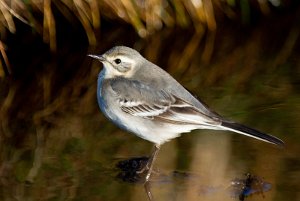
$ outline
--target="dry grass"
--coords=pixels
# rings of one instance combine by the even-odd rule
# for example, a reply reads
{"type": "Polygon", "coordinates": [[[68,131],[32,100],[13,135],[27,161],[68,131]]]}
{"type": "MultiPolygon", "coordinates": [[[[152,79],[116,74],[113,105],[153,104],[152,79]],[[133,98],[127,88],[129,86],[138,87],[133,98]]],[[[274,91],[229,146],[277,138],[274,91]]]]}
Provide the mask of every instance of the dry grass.
{"type": "MultiPolygon", "coordinates": [[[[176,26],[183,27],[194,27],[195,33],[187,48],[188,52],[193,52],[201,41],[205,32],[209,33],[203,53],[203,60],[208,62],[213,51],[215,33],[217,26],[216,15],[223,15],[232,18],[242,19],[245,23],[249,21],[251,9],[258,10],[264,14],[269,14],[272,6],[281,6],[285,4],[285,0],[254,1],[246,0],[241,1],[231,0],[224,1],[214,0],[177,0],[173,1],[161,0],[138,1],[122,0],[113,1],[107,0],[31,0],[27,1],[19,0],[2,0],[0,3],[0,32],[3,36],[7,30],[12,33],[17,32],[15,22],[18,20],[27,25],[32,27],[33,31],[38,33],[42,36],[45,43],[49,44],[50,49],[54,52],[57,50],[56,27],[56,19],[53,10],[57,10],[61,14],[71,23],[74,17],[80,21],[81,25],[84,29],[90,45],[94,46],[98,43],[96,35],[99,30],[101,22],[101,17],[121,20],[133,26],[140,37],[146,38],[165,27],[172,27],[176,26]]],[[[0,64],[0,77],[4,77],[4,72],[10,73],[10,65],[6,55],[4,45],[2,39],[0,39],[0,48],[3,59],[0,64]]],[[[185,60],[180,61],[183,65],[192,56],[185,52],[186,55],[185,60]]]]}
{"type": "MultiPolygon", "coordinates": [[[[100,16],[109,18],[120,19],[132,25],[141,37],[145,37],[165,27],[179,26],[184,27],[193,25],[197,31],[197,26],[202,26],[213,32],[217,26],[215,16],[215,12],[223,13],[231,18],[235,18],[239,16],[236,10],[242,12],[243,17],[249,18],[249,13],[252,1],[245,0],[241,1],[229,0],[225,1],[213,0],[190,0],[186,1],[180,0],[173,1],[161,0],[139,1],[119,0],[115,1],[105,0],[32,0],[28,1],[16,0],[4,0],[0,2],[0,15],[1,23],[0,32],[4,33],[6,29],[13,33],[17,32],[14,18],[30,26],[36,31],[42,35],[45,41],[50,44],[50,49],[55,50],[56,46],[56,41],[55,18],[53,12],[54,7],[69,20],[71,15],[75,15],[85,30],[91,45],[96,45],[96,40],[94,31],[100,27],[100,16]]],[[[275,2],[284,3],[284,0],[273,1],[254,1],[262,13],[268,14],[270,11],[270,2],[275,5],[275,2]]]]}

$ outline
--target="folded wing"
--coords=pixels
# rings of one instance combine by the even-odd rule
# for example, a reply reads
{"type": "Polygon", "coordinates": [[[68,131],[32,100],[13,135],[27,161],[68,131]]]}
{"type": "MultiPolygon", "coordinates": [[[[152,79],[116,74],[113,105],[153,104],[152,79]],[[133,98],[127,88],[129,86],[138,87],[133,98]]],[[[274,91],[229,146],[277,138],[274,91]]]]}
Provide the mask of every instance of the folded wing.
{"type": "Polygon", "coordinates": [[[216,126],[221,124],[221,120],[217,118],[208,116],[191,104],[162,89],[158,89],[135,80],[131,80],[120,78],[113,80],[111,85],[113,89],[116,93],[118,98],[120,108],[125,112],[134,116],[138,116],[143,118],[147,118],[167,123],[178,124],[189,124],[203,126],[216,126]]]}
{"type": "Polygon", "coordinates": [[[158,89],[150,85],[145,84],[135,80],[120,78],[116,78],[111,83],[112,89],[115,91],[121,110],[131,115],[158,121],[162,123],[167,123],[179,125],[195,125],[195,129],[199,128],[221,130],[227,130],[241,134],[274,144],[283,146],[283,141],[275,137],[235,122],[228,121],[217,115],[210,115],[191,104],[169,92],[162,89],[158,89]]]}

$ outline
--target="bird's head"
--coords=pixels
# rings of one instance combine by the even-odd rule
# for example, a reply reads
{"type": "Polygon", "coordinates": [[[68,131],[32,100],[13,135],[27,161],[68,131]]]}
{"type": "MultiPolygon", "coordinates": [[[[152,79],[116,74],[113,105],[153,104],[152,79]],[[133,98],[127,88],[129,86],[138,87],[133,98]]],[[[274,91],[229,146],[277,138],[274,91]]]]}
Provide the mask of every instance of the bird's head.
{"type": "Polygon", "coordinates": [[[89,56],[100,61],[103,65],[106,70],[106,76],[107,78],[111,78],[119,76],[126,77],[131,77],[135,71],[136,71],[139,66],[139,64],[143,62],[144,58],[135,50],[128,47],[122,46],[117,46],[112,48],[103,54],[101,55],[93,55],[91,54],[87,56],[89,56]]]}

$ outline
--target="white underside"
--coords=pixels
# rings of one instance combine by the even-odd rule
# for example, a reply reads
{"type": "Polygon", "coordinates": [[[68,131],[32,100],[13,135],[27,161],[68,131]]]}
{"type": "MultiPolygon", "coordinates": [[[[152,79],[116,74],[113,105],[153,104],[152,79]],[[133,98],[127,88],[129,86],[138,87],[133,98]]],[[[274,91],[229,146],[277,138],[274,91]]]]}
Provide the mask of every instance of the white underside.
{"type": "Polygon", "coordinates": [[[142,128],[144,129],[138,128],[133,128],[134,132],[134,133],[138,133],[138,136],[142,138],[152,142],[156,144],[162,144],[174,138],[178,137],[183,133],[187,133],[193,130],[198,129],[204,129],[223,130],[217,127],[206,126],[202,126],[188,125],[175,125],[171,124],[169,125],[165,125],[158,128],[154,127],[149,130],[149,129],[142,128]]]}
{"type": "MultiPolygon", "coordinates": [[[[104,96],[107,98],[105,101],[109,110],[106,110],[106,108],[101,108],[108,118],[109,118],[118,125],[127,129],[127,130],[140,137],[156,144],[162,144],[174,138],[179,137],[181,133],[186,133],[196,129],[203,129],[224,130],[224,128],[219,125],[214,125],[206,123],[204,118],[200,116],[184,115],[177,116],[175,115],[173,120],[181,120],[184,122],[192,122],[189,124],[179,124],[164,122],[159,122],[155,121],[150,118],[128,114],[121,110],[118,104],[120,103],[116,101],[117,97],[112,93],[109,95],[104,96]],[[200,123],[197,125],[198,121],[200,123]]],[[[131,103],[125,103],[128,104],[133,104],[131,103]]]]}
{"type": "Polygon", "coordinates": [[[150,119],[139,117],[134,116],[125,113],[117,107],[110,107],[113,108],[117,108],[113,111],[106,114],[112,119],[118,118],[118,121],[122,122],[122,126],[123,125],[131,132],[140,137],[144,139],[152,142],[156,144],[162,144],[174,138],[179,137],[181,133],[186,133],[196,129],[207,129],[220,130],[224,130],[224,128],[220,126],[214,125],[199,125],[191,124],[193,125],[181,124],[163,123],[159,123],[150,119]]]}

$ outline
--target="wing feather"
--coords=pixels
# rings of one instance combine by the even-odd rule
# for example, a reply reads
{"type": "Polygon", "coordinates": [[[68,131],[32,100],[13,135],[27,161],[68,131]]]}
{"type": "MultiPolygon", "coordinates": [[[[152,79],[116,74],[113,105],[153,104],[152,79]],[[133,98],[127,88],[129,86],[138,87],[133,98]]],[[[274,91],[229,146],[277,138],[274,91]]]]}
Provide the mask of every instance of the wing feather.
{"type": "Polygon", "coordinates": [[[184,124],[207,125],[221,125],[221,120],[217,117],[212,117],[207,115],[199,109],[193,105],[168,92],[161,89],[157,89],[144,84],[138,81],[119,78],[113,81],[111,85],[113,90],[116,92],[118,99],[119,106],[124,112],[134,116],[138,116],[144,118],[170,123],[177,124],[184,124]]]}

